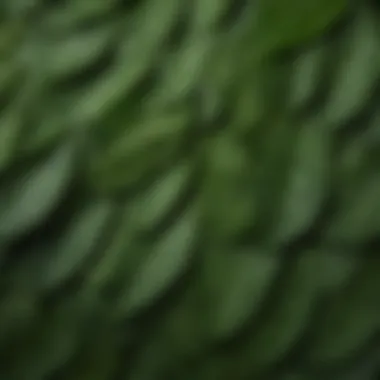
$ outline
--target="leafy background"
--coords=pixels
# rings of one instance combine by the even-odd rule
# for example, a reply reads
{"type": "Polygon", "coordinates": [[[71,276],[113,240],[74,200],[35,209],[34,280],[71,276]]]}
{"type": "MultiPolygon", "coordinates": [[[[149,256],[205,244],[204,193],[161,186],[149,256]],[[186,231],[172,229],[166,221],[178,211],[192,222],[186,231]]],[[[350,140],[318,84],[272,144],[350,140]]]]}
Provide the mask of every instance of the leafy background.
{"type": "Polygon", "coordinates": [[[380,280],[379,242],[380,210],[378,82],[379,78],[379,8],[375,1],[314,0],[264,1],[197,0],[73,1],[4,0],[1,4],[0,54],[0,375],[7,380],[69,380],[250,379],[309,380],[315,379],[372,380],[379,374],[380,280]]]}

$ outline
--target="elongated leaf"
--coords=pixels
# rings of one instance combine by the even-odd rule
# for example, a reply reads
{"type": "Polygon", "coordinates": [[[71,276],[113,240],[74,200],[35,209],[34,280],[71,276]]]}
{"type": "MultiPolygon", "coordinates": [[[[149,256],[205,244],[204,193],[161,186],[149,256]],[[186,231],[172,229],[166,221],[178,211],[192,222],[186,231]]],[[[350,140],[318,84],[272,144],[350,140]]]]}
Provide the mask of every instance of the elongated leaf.
{"type": "Polygon", "coordinates": [[[167,213],[171,211],[178,199],[183,193],[189,183],[189,176],[191,173],[190,163],[186,162],[178,165],[168,172],[163,178],[159,178],[156,183],[143,194],[133,203],[131,212],[133,213],[134,223],[137,228],[148,229],[154,227],[167,213]]]}
{"type": "Polygon", "coordinates": [[[194,90],[201,80],[206,61],[208,57],[212,40],[202,35],[189,35],[188,41],[183,43],[181,50],[177,51],[174,57],[170,57],[169,63],[165,65],[166,70],[163,74],[162,83],[159,84],[157,96],[157,102],[164,106],[185,96],[193,90],[194,90]]]}
{"type": "Polygon", "coordinates": [[[103,288],[110,282],[114,281],[118,282],[122,278],[121,283],[125,284],[125,280],[129,280],[130,276],[134,274],[137,267],[145,258],[146,250],[142,249],[140,245],[135,243],[135,237],[136,231],[132,216],[127,206],[123,205],[121,208],[121,214],[117,221],[117,226],[111,239],[109,246],[104,248],[104,254],[99,259],[91,272],[88,276],[86,283],[89,291],[93,292],[103,288]]]}
{"type": "Polygon", "coordinates": [[[194,20],[194,30],[205,30],[212,29],[217,22],[218,22],[220,17],[222,17],[224,13],[228,8],[230,2],[227,0],[210,0],[206,2],[201,0],[194,0],[194,7],[195,9],[193,14],[194,20]]]}
{"type": "Polygon", "coordinates": [[[64,194],[69,183],[73,168],[72,169],[74,151],[72,144],[65,144],[54,152],[46,161],[32,169],[29,173],[25,173],[23,177],[17,178],[0,196],[0,234],[4,236],[13,237],[21,234],[36,226],[44,220],[54,208],[64,194]]]}
{"type": "Polygon", "coordinates": [[[106,25],[105,27],[99,28],[92,31],[81,34],[77,33],[71,36],[67,37],[62,41],[55,41],[51,43],[52,46],[47,46],[48,57],[44,64],[46,65],[45,74],[49,76],[53,79],[60,79],[65,76],[75,74],[79,71],[84,69],[101,56],[110,44],[115,30],[114,25],[106,25]]]}
{"type": "Polygon", "coordinates": [[[99,18],[99,16],[104,17],[110,14],[113,10],[118,0],[110,0],[106,2],[95,0],[93,1],[66,3],[64,7],[59,6],[49,10],[44,16],[44,23],[49,29],[58,30],[61,32],[70,32],[77,27],[89,21],[99,18]]]}
{"type": "Polygon", "coordinates": [[[250,157],[244,146],[237,141],[233,135],[226,134],[213,141],[206,147],[205,168],[205,176],[203,192],[204,198],[204,213],[208,231],[217,239],[221,242],[235,236],[243,229],[248,227],[252,223],[255,212],[256,200],[254,182],[252,172],[254,169],[251,164],[250,157]]]}
{"type": "Polygon", "coordinates": [[[182,275],[190,263],[192,256],[193,246],[196,236],[198,217],[198,210],[194,209],[189,209],[171,229],[166,234],[157,244],[142,266],[137,272],[131,286],[127,291],[125,297],[122,297],[120,307],[122,313],[133,314],[143,307],[147,306],[165,292],[170,285],[182,275]]]}
{"type": "MultiPolygon", "coordinates": [[[[220,257],[219,260],[225,261],[224,268],[225,275],[220,278],[220,282],[216,285],[221,289],[217,289],[218,292],[216,305],[213,309],[213,317],[211,323],[213,327],[216,338],[223,338],[232,336],[236,331],[240,327],[256,314],[260,309],[274,278],[279,268],[280,262],[279,256],[270,252],[261,252],[250,251],[243,254],[231,253],[229,258],[220,257]]],[[[216,262],[213,271],[217,271],[219,266],[216,262]]]]}
{"type": "Polygon", "coordinates": [[[76,271],[91,254],[93,254],[112,215],[113,207],[108,201],[95,203],[80,211],[66,233],[61,237],[61,241],[56,242],[57,245],[55,253],[53,249],[50,257],[45,259],[45,267],[41,278],[44,288],[49,289],[54,288],[65,280],[76,271]]]}
{"type": "Polygon", "coordinates": [[[187,110],[180,109],[171,113],[161,113],[149,115],[146,119],[141,120],[137,125],[132,125],[124,131],[122,135],[103,150],[95,153],[91,163],[92,169],[91,178],[95,187],[103,187],[107,189],[121,188],[136,185],[140,181],[151,178],[159,171],[167,167],[169,169],[172,165],[173,161],[180,154],[181,142],[184,141],[185,133],[188,129],[189,122],[187,110]],[[127,166],[130,170],[124,170],[127,166]]]}
{"type": "Polygon", "coordinates": [[[290,105],[297,108],[307,105],[308,103],[314,95],[320,83],[322,72],[322,67],[324,59],[327,53],[325,45],[320,45],[303,53],[294,63],[294,67],[290,97],[290,105]]]}
{"type": "Polygon", "coordinates": [[[365,9],[359,12],[354,24],[347,34],[346,46],[347,52],[343,57],[335,84],[326,105],[325,113],[327,120],[333,124],[335,128],[339,128],[343,126],[346,121],[360,111],[366,104],[370,96],[379,75],[379,56],[378,52],[379,44],[379,40],[377,26],[377,20],[370,9],[365,9]]]}
{"type": "Polygon", "coordinates": [[[17,139],[18,139],[22,124],[22,118],[19,107],[12,107],[1,114],[0,123],[0,171],[6,167],[11,161],[15,153],[15,149],[17,145],[17,139]]]}
{"type": "Polygon", "coordinates": [[[314,121],[302,128],[297,144],[293,165],[290,170],[290,176],[289,183],[284,193],[284,197],[282,209],[279,215],[278,227],[275,238],[282,242],[286,242],[304,232],[310,227],[320,211],[328,189],[329,185],[330,143],[328,133],[322,124],[314,121]]]}
{"type": "Polygon", "coordinates": [[[176,0],[168,0],[164,3],[156,0],[148,0],[139,10],[139,15],[132,20],[136,24],[136,28],[133,33],[129,33],[127,37],[120,46],[120,53],[117,57],[116,64],[97,80],[92,83],[75,102],[72,118],[76,121],[82,123],[92,123],[97,121],[106,115],[115,106],[129,95],[134,86],[138,83],[154,64],[155,60],[159,54],[159,49],[170,28],[175,21],[178,10],[178,4],[176,0]]]}
{"type": "Polygon", "coordinates": [[[298,341],[307,327],[316,306],[317,297],[324,274],[315,270],[314,261],[314,257],[315,253],[311,252],[305,254],[295,261],[293,267],[288,274],[287,279],[279,290],[278,296],[274,308],[262,324],[257,326],[257,333],[252,337],[244,354],[246,360],[253,362],[259,371],[281,359],[298,341]]]}

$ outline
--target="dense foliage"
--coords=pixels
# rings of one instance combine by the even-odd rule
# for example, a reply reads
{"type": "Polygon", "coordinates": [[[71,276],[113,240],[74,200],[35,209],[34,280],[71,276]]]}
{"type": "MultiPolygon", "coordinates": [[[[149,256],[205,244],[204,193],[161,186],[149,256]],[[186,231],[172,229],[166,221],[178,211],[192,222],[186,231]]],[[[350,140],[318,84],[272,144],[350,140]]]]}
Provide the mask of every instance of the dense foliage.
{"type": "Polygon", "coordinates": [[[8,380],[243,380],[247,379],[290,380],[373,380],[380,371],[380,114],[378,109],[380,66],[380,9],[374,1],[322,0],[60,0],[1,0],[0,7],[0,378],[8,380]]]}

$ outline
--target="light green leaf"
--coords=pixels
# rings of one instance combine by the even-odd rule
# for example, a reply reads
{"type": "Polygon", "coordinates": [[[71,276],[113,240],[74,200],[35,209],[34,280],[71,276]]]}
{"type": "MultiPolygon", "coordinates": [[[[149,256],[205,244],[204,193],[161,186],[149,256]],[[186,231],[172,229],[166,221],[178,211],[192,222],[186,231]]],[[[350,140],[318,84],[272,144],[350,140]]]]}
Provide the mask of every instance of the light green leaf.
{"type": "Polygon", "coordinates": [[[45,75],[49,76],[52,80],[58,80],[65,76],[74,74],[90,65],[103,54],[112,41],[115,30],[114,26],[107,25],[87,32],[77,33],[69,36],[62,40],[53,40],[50,44],[50,46],[46,46],[47,52],[47,58],[44,62],[45,70],[45,75]]]}
{"type": "Polygon", "coordinates": [[[360,111],[367,103],[379,75],[379,41],[377,23],[378,22],[372,10],[368,9],[364,9],[359,12],[355,20],[354,25],[350,26],[345,40],[346,46],[346,51],[342,58],[335,83],[326,105],[324,112],[327,121],[331,123],[336,128],[344,127],[344,123],[360,111]]]}
{"type": "Polygon", "coordinates": [[[185,162],[177,165],[162,177],[157,180],[149,189],[135,200],[132,205],[130,211],[133,215],[132,217],[137,229],[145,230],[156,226],[165,215],[172,209],[179,198],[184,192],[189,184],[191,169],[190,162],[185,162]]]}
{"type": "Polygon", "coordinates": [[[54,7],[44,14],[44,25],[51,30],[59,30],[60,33],[65,32],[71,32],[76,28],[93,19],[97,19],[99,16],[106,17],[114,10],[118,0],[110,0],[106,2],[99,0],[93,0],[89,1],[85,1],[66,3],[64,7],[54,7]]]}
{"type": "Polygon", "coordinates": [[[68,229],[55,244],[57,246],[50,253],[50,257],[45,258],[43,265],[42,277],[41,280],[44,288],[49,289],[56,287],[76,272],[89,256],[94,253],[103,235],[105,228],[110,221],[114,209],[111,203],[107,201],[100,201],[92,204],[79,211],[79,214],[75,216],[68,229]]]}
{"type": "Polygon", "coordinates": [[[182,215],[176,223],[155,245],[147,259],[138,270],[132,281],[132,285],[126,289],[126,295],[121,297],[120,303],[121,313],[130,315],[135,313],[142,308],[147,306],[153,301],[163,294],[171,284],[180,277],[188,267],[191,261],[198,223],[198,211],[195,204],[182,215]]]}
{"type": "Polygon", "coordinates": [[[72,99],[73,106],[68,117],[72,118],[72,122],[84,126],[93,124],[100,120],[111,110],[121,102],[129,93],[134,81],[134,74],[130,74],[129,70],[124,67],[118,66],[111,68],[98,78],[93,80],[89,86],[82,90],[82,92],[72,99]]]}
{"type": "Polygon", "coordinates": [[[194,9],[193,16],[193,20],[194,30],[212,31],[214,27],[227,10],[230,5],[230,0],[210,0],[206,1],[200,0],[195,0],[193,5],[194,9]]]}
{"type": "Polygon", "coordinates": [[[321,79],[323,62],[326,55],[326,47],[321,44],[301,54],[294,63],[291,87],[290,91],[289,102],[292,107],[299,108],[305,106],[315,94],[317,88],[318,88],[321,79]]]}
{"type": "Polygon", "coordinates": [[[73,168],[74,148],[72,144],[65,144],[58,149],[49,157],[43,162],[13,181],[10,186],[5,188],[0,196],[0,235],[8,237],[13,237],[24,233],[37,225],[43,221],[55,207],[65,192],[69,183],[73,168]]]}
{"type": "Polygon", "coordinates": [[[278,217],[278,224],[275,239],[283,243],[288,241],[296,237],[304,232],[310,227],[320,211],[322,202],[325,198],[329,183],[328,175],[330,160],[330,142],[328,133],[322,124],[317,121],[312,121],[302,127],[299,135],[294,158],[293,165],[290,170],[290,177],[288,185],[285,190],[282,208],[278,217]]]}
{"type": "Polygon", "coordinates": [[[125,32],[127,37],[121,44],[119,54],[114,65],[98,79],[94,81],[89,87],[84,90],[80,97],[75,100],[72,112],[74,121],[87,124],[95,123],[99,120],[129,95],[134,86],[138,83],[154,64],[160,55],[160,48],[171,27],[177,21],[178,4],[177,0],[168,0],[164,2],[156,0],[150,0],[145,3],[139,9],[138,15],[130,21],[130,26],[136,25],[133,33],[125,32]]]}
{"type": "Polygon", "coordinates": [[[194,34],[188,37],[188,41],[184,41],[176,52],[174,56],[169,56],[169,61],[165,65],[165,69],[163,73],[161,81],[158,85],[157,93],[154,94],[159,105],[164,106],[180,99],[187,95],[199,85],[210,50],[211,37],[207,36],[194,34]]]}

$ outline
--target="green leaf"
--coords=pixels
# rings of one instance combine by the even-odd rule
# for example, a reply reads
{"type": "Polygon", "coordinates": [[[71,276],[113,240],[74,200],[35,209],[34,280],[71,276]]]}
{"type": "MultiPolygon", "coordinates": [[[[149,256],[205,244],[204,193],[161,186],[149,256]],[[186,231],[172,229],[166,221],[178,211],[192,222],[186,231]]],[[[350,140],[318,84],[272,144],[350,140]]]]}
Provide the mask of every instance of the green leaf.
{"type": "Polygon", "coordinates": [[[53,210],[64,194],[70,181],[73,168],[74,149],[73,144],[68,143],[62,146],[56,150],[53,154],[40,164],[34,167],[28,172],[12,181],[10,185],[5,187],[0,195],[0,235],[11,238],[23,234],[43,221],[53,210]]]}
{"type": "Polygon", "coordinates": [[[94,253],[103,235],[105,229],[111,218],[114,207],[109,201],[98,201],[84,208],[75,216],[68,229],[55,243],[55,250],[53,247],[48,258],[45,258],[42,267],[41,280],[43,287],[50,290],[56,287],[77,271],[89,256],[94,253]]]}
{"type": "Polygon", "coordinates": [[[177,14],[179,10],[177,0],[168,0],[163,3],[157,0],[151,0],[142,4],[137,15],[129,20],[129,26],[134,32],[125,31],[126,38],[122,40],[118,54],[115,59],[115,63],[99,78],[93,81],[73,103],[72,117],[75,122],[87,124],[96,123],[130,94],[136,84],[140,82],[153,66],[160,55],[160,49],[172,26],[177,21],[177,14]]]}
{"type": "Polygon", "coordinates": [[[380,201],[379,197],[380,189],[380,178],[376,173],[372,173],[364,182],[359,185],[357,190],[352,192],[348,198],[342,202],[341,207],[333,217],[329,225],[327,226],[324,239],[333,242],[355,244],[367,241],[377,236],[380,229],[379,225],[380,219],[380,201]]]}
{"type": "Polygon", "coordinates": [[[20,289],[15,287],[10,292],[8,289],[6,296],[2,297],[0,304],[0,346],[2,350],[13,340],[23,335],[31,328],[38,317],[38,306],[36,298],[36,293],[30,288],[24,288],[20,289]]]}
{"type": "Polygon", "coordinates": [[[317,299],[316,297],[320,290],[321,279],[323,279],[324,273],[317,272],[315,268],[314,252],[305,253],[295,260],[283,283],[279,284],[277,288],[278,291],[275,303],[268,314],[264,314],[263,323],[257,326],[256,334],[251,337],[247,347],[244,348],[244,356],[241,360],[249,360],[253,369],[256,365],[257,370],[261,370],[282,359],[287,352],[298,340],[307,327],[313,314],[317,299]]]}
{"type": "Polygon", "coordinates": [[[168,60],[165,64],[161,79],[157,86],[157,91],[152,95],[156,97],[159,106],[163,107],[167,104],[177,101],[186,96],[199,85],[211,49],[210,48],[212,40],[207,36],[194,34],[189,36],[187,41],[183,41],[180,48],[176,52],[174,56],[169,55],[168,60]]]}
{"type": "Polygon", "coordinates": [[[208,300],[205,297],[205,293],[201,283],[195,277],[191,285],[183,289],[183,293],[178,301],[172,304],[170,313],[166,314],[162,323],[159,328],[160,332],[170,347],[171,355],[180,357],[186,361],[195,357],[202,353],[212,344],[208,318],[208,314],[206,309],[208,300]]]}
{"type": "Polygon", "coordinates": [[[227,10],[230,5],[230,0],[210,0],[206,2],[202,0],[195,0],[193,6],[194,10],[193,15],[193,20],[194,30],[212,30],[227,10]]]}
{"type": "Polygon", "coordinates": [[[341,17],[348,4],[348,0],[312,0],[308,1],[298,0],[292,0],[285,2],[281,0],[261,0],[258,5],[258,11],[256,23],[256,30],[260,43],[261,48],[266,52],[270,52],[277,49],[292,47],[307,41],[324,33],[327,28],[341,17]]]}
{"type": "Polygon", "coordinates": [[[308,104],[314,95],[320,83],[322,72],[322,68],[326,54],[326,45],[319,44],[318,46],[308,50],[300,55],[294,62],[291,87],[290,91],[289,102],[290,106],[298,109],[308,104]]]}
{"type": "Polygon", "coordinates": [[[79,72],[95,62],[107,49],[112,41],[115,33],[115,29],[114,24],[104,26],[88,32],[76,33],[58,41],[54,40],[50,43],[50,46],[46,46],[47,57],[43,62],[44,70],[45,74],[52,80],[60,80],[66,76],[75,74],[79,72]]]}
{"type": "Polygon", "coordinates": [[[141,181],[154,177],[161,169],[171,168],[173,162],[181,153],[181,144],[184,140],[189,123],[189,115],[186,109],[179,109],[172,112],[150,113],[136,124],[126,125],[121,120],[123,128],[119,136],[107,146],[96,151],[90,162],[91,168],[90,172],[92,183],[96,188],[115,189],[136,185],[141,181]]]}
{"type": "Polygon", "coordinates": [[[260,311],[262,304],[275,277],[278,272],[280,264],[280,259],[278,255],[267,251],[254,251],[248,250],[248,252],[235,253],[229,252],[226,255],[219,251],[215,258],[216,262],[210,268],[209,277],[211,282],[215,282],[214,286],[215,295],[210,295],[213,298],[210,303],[215,304],[212,308],[212,317],[210,323],[217,339],[230,337],[251,318],[260,311]]]}
{"type": "Polygon", "coordinates": [[[106,71],[103,75],[98,78],[93,80],[90,85],[83,89],[77,96],[73,96],[72,102],[73,106],[68,116],[72,118],[72,122],[84,126],[94,124],[103,118],[109,112],[123,100],[124,100],[139,77],[139,75],[124,69],[125,67],[116,66],[106,71]]]}
{"type": "Polygon", "coordinates": [[[380,280],[380,262],[378,258],[374,257],[366,259],[366,261],[358,270],[358,274],[348,287],[344,289],[343,293],[338,295],[323,315],[319,324],[315,325],[315,337],[310,355],[310,360],[316,365],[332,363],[338,360],[343,360],[355,354],[366,346],[379,331],[380,323],[380,300],[379,296],[380,280]]]}
{"type": "Polygon", "coordinates": [[[324,126],[317,121],[310,122],[302,128],[299,135],[292,167],[290,169],[290,177],[289,182],[284,192],[283,205],[278,217],[278,225],[274,240],[284,243],[296,237],[306,231],[312,224],[320,211],[322,203],[325,198],[329,183],[330,147],[330,135],[324,126]]]}
{"type": "Polygon", "coordinates": [[[63,367],[74,354],[80,340],[81,333],[80,329],[84,326],[83,321],[83,306],[75,299],[67,299],[54,310],[46,311],[43,316],[41,315],[36,324],[27,333],[22,336],[22,339],[17,341],[18,345],[18,350],[12,357],[13,361],[11,364],[13,370],[9,378],[24,380],[36,380],[48,377],[57,370],[63,367]]]}
{"type": "Polygon", "coordinates": [[[119,364],[120,354],[120,348],[126,340],[129,332],[123,331],[121,334],[110,322],[110,320],[101,320],[95,331],[91,331],[92,335],[82,347],[81,350],[75,358],[75,361],[69,362],[67,378],[71,380],[108,380],[114,373],[119,364]]]}
{"type": "Polygon", "coordinates": [[[253,176],[254,166],[245,146],[241,143],[231,134],[222,135],[211,141],[205,147],[205,172],[203,186],[203,206],[207,230],[220,242],[233,237],[251,224],[255,215],[256,197],[253,176]]]}
{"type": "Polygon", "coordinates": [[[22,125],[22,113],[19,107],[12,107],[2,112],[0,120],[0,171],[7,167],[10,163],[15,154],[18,140],[20,133],[22,125]]]}
{"type": "Polygon", "coordinates": [[[176,366],[178,360],[176,352],[171,352],[170,347],[166,341],[165,336],[159,333],[154,332],[150,334],[148,344],[143,345],[137,357],[134,361],[130,372],[127,378],[133,380],[149,380],[158,377],[163,377],[167,370],[176,366]]]}
{"type": "Polygon", "coordinates": [[[119,283],[123,284],[130,279],[131,275],[135,274],[136,269],[145,258],[146,252],[146,248],[141,246],[141,244],[136,243],[136,230],[133,216],[130,210],[129,203],[120,206],[120,213],[108,246],[104,248],[104,253],[95,264],[86,279],[85,283],[86,291],[91,293],[100,291],[109,285],[109,283],[119,283]]]}
{"type": "Polygon", "coordinates": [[[177,165],[166,173],[163,177],[159,178],[147,191],[141,194],[133,203],[130,210],[136,229],[147,230],[158,225],[162,218],[166,216],[170,212],[189,185],[189,181],[191,173],[191,167],[190,162],[185,162],[177,165]]]}
{"type": "Polygon", "coordinates": [[[166,291],[170,285],[180,277],[186,270],[191,262],[198,223],[198,211],[194,203],[179,219],[165,234],[155,245],[145,261],[137,271],[132,281],[131,286],[126,289],[126,294],[121,296],[120,305],[121,313],[130,315],[149,305],[166,291]]]}
{"type": "Polygon", "coordinates": [[[341,60],[340,66],[337,71],[337,76],[332,91],[327,100],[327,104],[324,113],[327,121],[331,123],[335,128],[340,128],[352,117],[356,115],[367,104],[379,76],[379,41],[377,23],[378,22],[373,10],[367,9],[362,9],[358,14],[353,25],[350,26],[345,40],[346,46],[346,50],[341,60]]]}
{"type": "Polygon", "coordinates": [[[320,288],[322,292],[326,297],[330,297],[348,285],[349,282],[356,273],[357,268],[361,262],[360,254],[356,252],[336,252],[324,249],[323,251],[316,250],[311,257],[309,254],[310,259],[314,261],[313,265],[316,272],[321,272],[320,281],[320,288]]]}
{"type": "Polygon", "coordinates": [[[95,0],[89,1],[74,2],[65,4],[65,7],[55,7],[49,8],[49,11],[44,14],[43,20],[49,31],[50,30],[59,31],[59,33],[66,32],[71,32],[79,26],[80,27],[87,22],[99,19],[99,16],[106,18],[111,12],[115,10],[118,0],[110,0],[106,2],[99,0],[95,0]]]}

